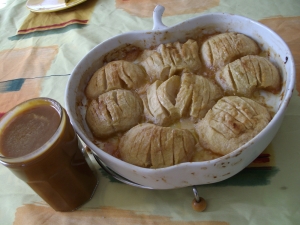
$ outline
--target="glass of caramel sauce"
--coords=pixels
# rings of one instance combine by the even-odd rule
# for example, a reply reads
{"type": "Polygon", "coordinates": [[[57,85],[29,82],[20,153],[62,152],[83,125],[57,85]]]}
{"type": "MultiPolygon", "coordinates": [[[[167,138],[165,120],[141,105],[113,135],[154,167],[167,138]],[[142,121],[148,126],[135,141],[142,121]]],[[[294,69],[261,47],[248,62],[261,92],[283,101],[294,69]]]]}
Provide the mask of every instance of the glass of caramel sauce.
{"type": "Polygon", "coordinates": [[[29,100],[18,105],[5,114],[0,121],[0,163],[8,168],[18,177],[25,182],[56,211],[71,211],[75,210],[89,200],[93,195],[98,184],[97,176],[95,171],[91,169],[88,156],[85,155],[67,114],[63,107],[57,101],[47,98],[37,98],[29,100]]]}

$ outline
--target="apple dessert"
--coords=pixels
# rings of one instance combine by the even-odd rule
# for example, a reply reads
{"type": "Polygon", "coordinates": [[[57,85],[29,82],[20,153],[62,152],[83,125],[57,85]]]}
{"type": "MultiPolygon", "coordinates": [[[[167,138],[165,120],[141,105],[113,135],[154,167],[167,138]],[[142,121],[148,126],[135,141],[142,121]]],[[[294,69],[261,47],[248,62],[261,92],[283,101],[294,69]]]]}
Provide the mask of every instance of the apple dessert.
{"type": "Polygon", "coordinates": [[[273,95],[278,94],[281,89],[281,75],[275,64],[268,59],[266,55],[255,41],[243,34],[227,32],[203,36],[193,39],[189,39],[185,42],[164,43],[150,49],[139,49],[129,57],[123,52],[119,56],[108,61],[93,74],[86,87],[85,92],[88,101],[86,115],[86,121],[95,138],[95,143],[99,148],[124,161],[137,166],[148,168],[162,168],[185,162],[190,162],[210,160],[228,154],[246,143],[258,134],[272,119],[273,112],[261,94],[262,90],[273,95]]]}

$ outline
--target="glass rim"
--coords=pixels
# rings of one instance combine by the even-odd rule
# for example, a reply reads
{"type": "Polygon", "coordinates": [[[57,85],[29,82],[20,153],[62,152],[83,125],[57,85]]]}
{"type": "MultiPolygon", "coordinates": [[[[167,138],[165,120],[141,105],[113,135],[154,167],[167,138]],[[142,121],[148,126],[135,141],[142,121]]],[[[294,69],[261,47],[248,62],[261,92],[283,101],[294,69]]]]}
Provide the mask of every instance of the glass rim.
{"type": "Polygon", "coordinates": [[[56,130],[49,140],[40,147],[33,151],[25,155],[16,157],[9,157],[3,156],[0,148],[0,163],[5,165],[6,164],[25,164],[30,161],[32,160],[32,162],[48,150],[51,145],[56,141],[58,137],[61,133],[63,129],[63,123],[66,118],[65,117],[63,108],[60,104],[60,103],[53,99],[46,97],[36,97],[38,98],[33,98],[20,103],[12,108],[1,117],[0,122],[0,131],[4,129],[5,129],[6,124],[10,122],[12,118],[20,112],[21,112],[27,109],[29,109],[34,105],[30,105],[30,103],[35,102],[48,102],[50,106],[54,107],[57,112],[58,112],[60,119],[59,124],[56,130]]]}

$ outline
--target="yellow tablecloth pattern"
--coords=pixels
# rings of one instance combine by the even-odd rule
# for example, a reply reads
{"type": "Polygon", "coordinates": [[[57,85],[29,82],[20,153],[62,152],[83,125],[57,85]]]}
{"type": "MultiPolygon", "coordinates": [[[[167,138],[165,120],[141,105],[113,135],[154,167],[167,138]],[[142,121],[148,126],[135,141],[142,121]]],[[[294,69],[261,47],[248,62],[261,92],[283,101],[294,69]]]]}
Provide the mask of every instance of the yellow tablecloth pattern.
{"type": "MultiPolygon", "coordinates": [[[[131,224],[170,224],[180,225],[198,224],[202,225],[265,224],[300,224],[300,163],[299,139],[300,135],[300,76],[298,72],[296,86],[282,126],[270,146],[274,159],[274,166],[267,169],[246,169],[230,179],[216,184],[197,186],[199,194],[208,201],[208,209],[200,214],[192,210],[191,204],[193,196],[192,187],[168,190],[146,190],[120,183],[107,174],[94,161],[95,169],[99,175],[100,184],[93,198],[77,211],[69,213],[56,212],[52,209],[23,182],[18,179],[4,166],[0,166],[0,224],[131,224]]],[[[33,97],[44,96],[55,99],[64,105],[64,95],[67,81],[74,67],[85,54],[100,42],[118,34],[135,30],[151,30],[153,25],[152,12],[156,4],[162,4],[166,9],[163,18],[164,25],[171,26],[198,15],[211,12],[223,12],[239,14],[261,22],[277,32],[287,43],[291,49],[296,63],[296,70],[300,71],[300,0],[258,0],[254,1],[240,0],[206,0],[202,1],[192,0],[129,0],[125,1],[115,0],[94,0],[95,6],[86,24],[70,24],[64,28],[39,31],[21,35],[17,33],[30,13],[26,7],[26,1],[0,0],[0,55],[0,116],[20,102],[33,97]]]]}

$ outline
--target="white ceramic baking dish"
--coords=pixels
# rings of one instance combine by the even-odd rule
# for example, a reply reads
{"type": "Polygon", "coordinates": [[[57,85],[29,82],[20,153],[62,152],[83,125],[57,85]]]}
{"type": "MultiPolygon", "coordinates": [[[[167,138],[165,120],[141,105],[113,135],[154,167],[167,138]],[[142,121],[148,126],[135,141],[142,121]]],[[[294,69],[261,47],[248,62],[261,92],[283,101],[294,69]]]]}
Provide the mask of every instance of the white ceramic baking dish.
{"type": "Polygon", "coordinates": [[[153,15],[154,25],[152,30],[125,33],[111,38],[101,43],[91,50],[75,67],[68,82],[65,99],[67,112],[76,131],[81,138],[107,167],[125,178],[138,184],[156,189],[168,189],[219,182],[228,178],[239,172],[247,166],[267,147],[274,137],[278,130],[281,124],[294,87],[295,79],[295,68],[292,55],[286,43],[274,32],[265,26],[255,21],[241,16],[223,13],[212,13],[198,16],[171,27],[166,27],[162,22],[163,6],[158,5],[155,9],[153,15]],[[146,48],[163,43],[178,41],[184,41],[197,35],[217,32],[225,32],[230,31],[242,33],[252,38],[259,43],[261,48],[269,52],[270,58],[280,69],[283,81],[283,87],[281,93],[275,96],[266,94],[269,104],[273,106],[276,113],[270,123],[254,138],[246,144],[227,155],[213,160],[202,162],[188,162],[165,168],[157,169],[151,169],[138,167],[120,160],[108,154],[97,147],[93,142],[93,138],[85,122],[85,114],[86,100],[84,94],[84,89],[88,81],[94,72],[103,65],[104,58],[107,54],[120,46],[127,44],[133,44],[142,48],[146,48]]]}

